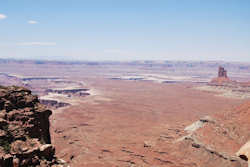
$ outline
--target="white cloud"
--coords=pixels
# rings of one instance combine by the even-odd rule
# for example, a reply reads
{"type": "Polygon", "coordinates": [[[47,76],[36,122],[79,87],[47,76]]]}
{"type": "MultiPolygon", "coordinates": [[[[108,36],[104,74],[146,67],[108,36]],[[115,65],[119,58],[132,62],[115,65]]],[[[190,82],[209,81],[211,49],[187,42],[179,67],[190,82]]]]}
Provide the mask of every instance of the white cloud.
{"type": "Polygon", "coordinates": [[[38,24],[38,22],[33,20],[29,20],[28,23],[29,24],[38,24]]]}
{"type": "Polygon", "coordinates": [[[7,17],[7,16],[3,14],[0,14],[0,20],[8,18],[7,17]]]}
{"type": "Polygon", "coordinates": [[[20,46],[54,46],[57,44],[54,42],[22,42],[17,44],[20,46]]]}

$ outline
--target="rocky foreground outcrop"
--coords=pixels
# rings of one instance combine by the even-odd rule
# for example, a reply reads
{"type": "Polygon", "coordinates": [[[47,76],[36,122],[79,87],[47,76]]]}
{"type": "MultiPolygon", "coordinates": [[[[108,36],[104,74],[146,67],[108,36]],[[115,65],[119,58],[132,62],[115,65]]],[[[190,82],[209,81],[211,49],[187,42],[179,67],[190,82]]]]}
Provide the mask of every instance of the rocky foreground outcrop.
{"type": "Polygon", "coordinates": [[[37,96],[32,95],[30,90],[20,87],[10,86],[12,87],[4,87],[0,86],[0,167],[25,167],[29,166],[33,167],[37,166],[48,167],[62,167],[67,166],[63,161],[56,158],[55,155],[55,148],[51,144],[50,129],[49,116],[53,113],[44,106],[45,105],[40,104],[37,96]]]}
{"type": "Polygon", "coordinates": [[[178,140],[179,148],[187,148],[181,152],[182,153],[178,152],[178,156],[180,156],[184,153],[192,157],[192,162],[197,164],[197,166],[208,167],[214,166],[215,163],[219,167],[250,167],[250,133],[249,135],[250,127],[250,102],[248,101],[235,108],[226,112],[215,114],[216,120],[210,117],[206,117],[201,119],[189,126],[184,129],[189,133],[178,140]]]}

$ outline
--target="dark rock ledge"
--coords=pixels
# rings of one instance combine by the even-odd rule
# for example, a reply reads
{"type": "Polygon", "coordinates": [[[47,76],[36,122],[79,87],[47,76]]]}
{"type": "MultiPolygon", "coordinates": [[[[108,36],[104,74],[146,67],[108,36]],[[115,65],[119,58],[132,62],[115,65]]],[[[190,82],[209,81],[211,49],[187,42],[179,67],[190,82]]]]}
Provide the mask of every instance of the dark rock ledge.
{"type": "Polygon", "coordinates": [[[13,86],[7,87],[0,86],[0,167],[40,167],[64,167],[69,166],[62,160],[58,159],[55,155],[55,149],[51,143],[50,131],[49,130],[50,126],[49,117],[52,113],[51,111],[47,109],[44,105],[40,104],[37,96],[32,95],[30,90],[20,87],[13,86]]]}

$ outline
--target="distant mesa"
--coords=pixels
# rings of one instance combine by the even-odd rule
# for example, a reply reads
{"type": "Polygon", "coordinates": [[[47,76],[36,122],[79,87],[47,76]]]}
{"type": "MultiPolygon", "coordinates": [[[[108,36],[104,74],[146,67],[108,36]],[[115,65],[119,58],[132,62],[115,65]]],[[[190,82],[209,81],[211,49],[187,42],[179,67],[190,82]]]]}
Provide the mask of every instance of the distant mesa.
{"type": "Polygon", "coordinates": [[[224,67],[219,66],[218,71],[218,77],[213,79],[212,80],[210,83],[210,84],[215,85],[223,85],[223,84],[232,82],[228,76],[227,73],[227,69],[226,71],[224,67]]]}
{"type": "Polygon", "coordinates": [[[225,78],[229,78],[227,76],[227,72],[224,68],[220,66],[218,70],[218,78],[223,78],[221,77],[225,78]]]}

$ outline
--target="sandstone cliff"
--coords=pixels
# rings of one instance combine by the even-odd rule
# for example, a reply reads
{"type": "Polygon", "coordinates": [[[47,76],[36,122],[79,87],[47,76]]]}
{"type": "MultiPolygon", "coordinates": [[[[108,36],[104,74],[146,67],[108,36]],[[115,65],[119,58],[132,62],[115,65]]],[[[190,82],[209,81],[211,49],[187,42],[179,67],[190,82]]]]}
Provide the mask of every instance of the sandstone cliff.
{"type": "Polygon", "coordinates": [[[49,116],[53,113],[49,110],[46,107],[39,103],[37,96],[32,95],[30,90],[20,87],[10,86],[12,87],[4,87],[0,86],[0,167],[12,167],[41,166],[46,167],[67,166],[63,161],[56,158],[55,155],[55,148],[51,145],[51,141],[49,127],[50,129],[49,116]]]}
{"type": "Polygon", "coordinates": [[[228,78],[227,73],[227,71],[222,67],[220,66],[218,69],[218,76],[217,78],[213,78],[211,82],[209,83],[212,85],[220,85],[227,84],[233,82],[228,78]]]}
{"type": "Polygon", "coordinates": [[[224,68],[220,66],[218,70],[218,77],[229,78],[227,76],[227,72],[224,68]]]}

